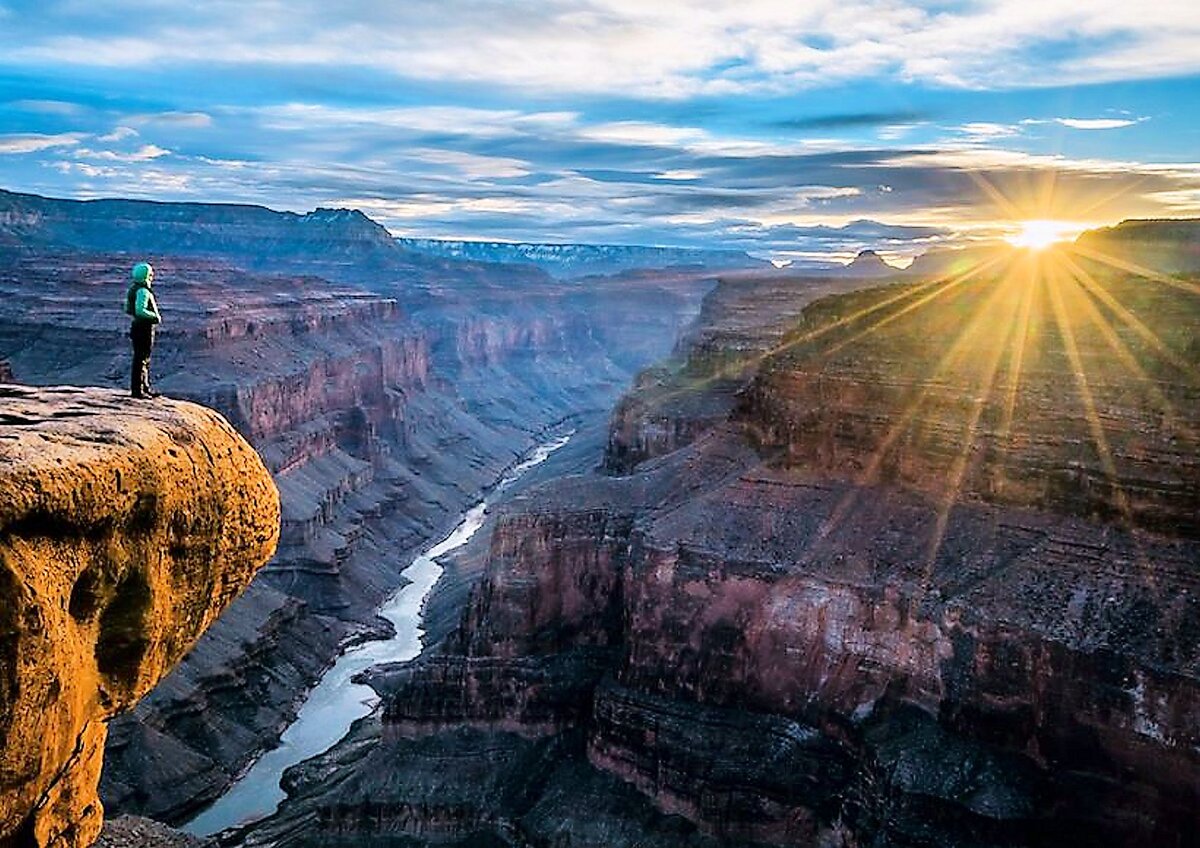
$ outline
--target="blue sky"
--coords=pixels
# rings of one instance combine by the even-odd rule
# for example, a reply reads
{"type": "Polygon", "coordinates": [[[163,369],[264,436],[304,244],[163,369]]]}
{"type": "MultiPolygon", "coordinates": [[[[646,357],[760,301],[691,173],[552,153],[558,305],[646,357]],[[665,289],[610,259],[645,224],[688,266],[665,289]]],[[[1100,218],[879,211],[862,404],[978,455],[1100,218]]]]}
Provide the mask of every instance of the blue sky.
{"type": "Polygon", "coordinates": [[[1193,2],[971,2],[699,0],[468,0],[314,3],[250,0],[184,4],[167,0],[0,2],[0,187],[59,196],[253,202],[302,212],[317,206],[356,206],[401,235],[738,247],[776,257],[841,256],[869,247],[894,257],[1013,233],[1022,218],[1058,218],[1077,228],[1136,216],[1200,216],[1200,5],[1193,2]]]}

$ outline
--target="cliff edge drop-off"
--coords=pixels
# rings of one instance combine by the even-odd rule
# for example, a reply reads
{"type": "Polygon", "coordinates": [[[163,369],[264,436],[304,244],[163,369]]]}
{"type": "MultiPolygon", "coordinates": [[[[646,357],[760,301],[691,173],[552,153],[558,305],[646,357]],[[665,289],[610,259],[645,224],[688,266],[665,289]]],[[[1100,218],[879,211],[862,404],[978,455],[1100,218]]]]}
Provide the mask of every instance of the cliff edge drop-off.
{"type": "Polygon", "coordinates": [[[279,497],[275,486],[257,454],[218,413],[194,404],[174,400],[133,401],[110,389],[34,388],[0,385],[0,736],[0,846],[89,846],[101,830],[102,808],[97,793],[109,718],[134,704],[164,676],[274,552],[279,534],[279,497]]]}

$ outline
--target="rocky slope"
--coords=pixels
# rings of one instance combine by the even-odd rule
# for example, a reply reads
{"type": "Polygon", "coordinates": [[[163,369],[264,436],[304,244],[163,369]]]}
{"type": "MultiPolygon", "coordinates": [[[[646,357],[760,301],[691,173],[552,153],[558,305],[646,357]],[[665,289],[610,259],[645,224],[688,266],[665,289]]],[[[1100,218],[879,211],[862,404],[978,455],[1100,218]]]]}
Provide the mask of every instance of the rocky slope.
{"type": "Polygon", "coordinates": [[[211,848],[212,844],[209,840],[204,840],[181,833],[153,820],[130,816],[121,816],[106,822],[99,838],[94,844],[93,848],[211,848]]]}
{"type": "Polygon", "coordinates": [[[1068,255],[1032,268],[1028,256],[1003,267],[833,296],[810,303],[784,328],[777,292],[756,303],[724,285],[709,299],[678,372],[654,378],[693,395],[704,420],[676,439],[633,439],[645,414],[625,404],[616,418],[608,465],[620,476],[576,475],[523,493],[497,517],[478,584],[455,631],[414,663],[371,674],[384,706],[333,750],[287,773],[290,797],[278,814],[240,837],[247,845],[806,845],[857,846],[1190,845],[1200,830],[1200,538],[1196,436],[1200,429],[1200,354],[1192,331],[1200,308],[1195,282],[1078,274],[1068,255]],[[739,326],[772,325],[751,345],[739,326]],[[687,374],[698,359],[721,366],[687,374]]]}
{"type": "Polygon", "coordinates": [[[777,345],[807,305],[822,296],[863,287],[863,280],[829,277],[801,277],[778,275],[727,275],[705,299],[698,317],[680,338],[670,359],[641,373],[632,391],[624,394],[613,416],[605,462],[610,471],[628,471],[645,460],[677,450],[728,417],[736,402],[736,396],[762,360],[777,345]]]}
{"type": "Polygon", "coordinates": [[[1135,264],[1144,268],[1170,274],[1194,274],[1200,270],[1200,220],[1192,219],[1170,220],[1126,220],[1116,226],[1096,229],[1084,233],[1077,239],[1075,247],[1084,253],[1084,258],[1103,267],[1106,259],[1135,264]]]}
{"type": "Polygon", "coordinates": [[[325,215],[322,223],[247,207],[144,204],[103,207],[19,196],[0,223],[15,239],[0,254],[0,358],[10,359],[15,380],[123,385],[129,348],[120,304],[131,254],[148,243],[173,252],[152,255],[164,318],[151,367],[158,389],[220,409],[259,451],[282,493],[282,534],[277,556],[181,664],[130,716],[113,723],[103,790],[109,808],[180,822],[221,792],[252,756],[285,726],[297,701],[345,643],[381,632],[373,610],[399,583],[398,571],[415,548],[450,525],[545,430],[568,416],[601,416],[637,368],[665,354],[710,282],[689,272],[645,272],[563,286],[536,270],[435,260],[415,265],[394,245],[381,247],[371,223],[356,215],[325,215]]]}
{"type": "Polygon", "coordinates": [[[255,452],[216,412],[188,403],[164,400],[129,403],[116,392],[94,389],[0,387],[0,750],[0,843],[16,846],[90,846],[101,828],[102,809],[97,795],[108,719],[131,706],[159,681],[273,554],[279,531],[279,503],[275,487],[255,452]]]}

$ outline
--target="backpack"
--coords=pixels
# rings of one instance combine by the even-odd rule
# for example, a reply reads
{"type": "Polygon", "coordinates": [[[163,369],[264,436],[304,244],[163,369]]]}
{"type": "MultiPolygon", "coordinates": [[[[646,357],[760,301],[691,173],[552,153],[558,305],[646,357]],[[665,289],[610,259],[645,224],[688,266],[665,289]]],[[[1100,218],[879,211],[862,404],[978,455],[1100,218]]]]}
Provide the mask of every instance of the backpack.
{"type": "Polygon", "coordinates": [[[127,290],[125,302],[125,313],[133,318],[137,314],[135,309],[138,286],[134,285],[127,290]]]}

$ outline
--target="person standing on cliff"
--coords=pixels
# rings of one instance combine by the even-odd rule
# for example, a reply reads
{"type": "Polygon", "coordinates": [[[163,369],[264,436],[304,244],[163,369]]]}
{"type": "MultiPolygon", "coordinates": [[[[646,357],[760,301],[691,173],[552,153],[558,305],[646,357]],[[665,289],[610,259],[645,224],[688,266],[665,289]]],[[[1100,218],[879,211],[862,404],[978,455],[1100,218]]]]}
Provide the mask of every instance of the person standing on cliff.
{"type": "Polygon", "coordinates": [[[132,281],[126,295],[125,311],[132,319],[130,334],[133,353],[130,383],[131,395],[135,398],[152,398],[158,395],[150,389],[149,374],[149,365],[156,327],[161,321],[152,289],[154,270],[149,263],[139,262],[132,268],[132,281]]]}

